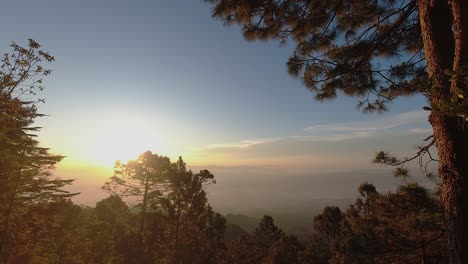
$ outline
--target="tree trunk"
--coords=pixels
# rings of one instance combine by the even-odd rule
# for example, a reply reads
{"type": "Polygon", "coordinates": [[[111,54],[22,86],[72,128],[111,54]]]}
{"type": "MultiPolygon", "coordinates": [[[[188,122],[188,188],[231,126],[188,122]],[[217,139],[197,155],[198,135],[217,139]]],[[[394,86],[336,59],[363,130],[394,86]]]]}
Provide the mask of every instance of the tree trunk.
{"type": "Polygon", "coordinates": [[[431,113],[430,121],[433,127],[437,145],[439,160],[439,173],[443,190],[443,200],[447,221],[448,248],[449,250],[450,263],[457,264],[461,264],[468,260],[468,229],[463,229],[464,219],[464,215],[468,210],[468,195],[464,195],[464,192],[468,191],[468,181],[463,179],[468,173],[468,130],[461,127],[456,117],[448,117],[431,113]]]}
{"type": "Polygon", "coordinates": [[[149,182],[148,178],[146,178],[142,204],[142,209],[141,214],[140,225],[139,234],[141,238],[143,233],[144,228],[146,215],[146,211],[149,187],[149,182]]]}
{"type": "MultiPolygon", "coordinates": [[[[460,264],[468,262],[468,236],[467,229],[463,229],[464,215],[468,208],[468,195],[463,194],[468,191],[468,181],[463,180],[468,174],[468,132],[462,119],[456,116],[445,115],[436,110],[431,113],[429,120],[433,128],[439,157],[439,174],[442,186],[442,196],[447,222],[448,250],[450,264],[460,264]]],[[[431,106],[438,108],[445,102],[450,102],[450,97],[455,87],[462,88],[467,95],[467,88],[460,80],[454,79],[451,83],[448,76],[443,73],[445,69],[457,70],[467,62],[466,21],[467,10],[463,0],[455,0],[451,2],[440,0],[419,0],[418,5],[423,41],[429,76],[433,82],[432,84],[436,89],[431,89],[430,100],[431,106]]]]}

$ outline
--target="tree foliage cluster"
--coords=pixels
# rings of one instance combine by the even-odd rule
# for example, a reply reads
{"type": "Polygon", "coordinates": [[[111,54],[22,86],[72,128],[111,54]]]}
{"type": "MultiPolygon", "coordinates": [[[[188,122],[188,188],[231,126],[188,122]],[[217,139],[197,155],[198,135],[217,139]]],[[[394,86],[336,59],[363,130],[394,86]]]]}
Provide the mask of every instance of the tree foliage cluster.
{"type": "Polygon", "coordinates": [[[49,171],[64,157],[57,155],[51,154],[48,149],[40,146],[35,134],[41,129],[33,125],[36,118],[41,116],[37,109],[37,103],[44,101],[36,97],[37,92],[43,89],[41,85],[43,77],[48,75],[52,72],[45,67],[54,60],[53,56],[42,50],[38,43],[30,39],[27,45],[23,47],[15,43],[11,45],[12,52],[3,54],[0,67],[0,261],[4,262],[7,252],[21,252],[30,250],[31,234],[41,228],[41,223],[34,221],[33,215],[49,204],[68,199],[73,195],[62,189],[73,181],[54,178],[49,171]]]}
{"type": "Polygon", "coordinates": [[[314,231],[309,240],[304,242],[284,233],[275,225],[271,216],[264,216],[254,233],[229,242],[227,246],[227,250],[223,252],[221,263],[296,263],[300,264],[335,263],[448,263],[443,212],[437,195],[415,183],[411,183],[400,186],[396,192],[383,194],[377,192],[373,184],[365,183],[358,187],[359,197],[344,213],[336,206],[326,206],[320,215],[315,216],[313,224],[314,231]]]}
{"type": "Polygon", "coordinates": [[[218,252],[224,247],[223,237],[226,227],[226,221],[221,215],[213,211],[207,200],[205,186],[214,183],[214,177],[207,169],[196,173],[186,169],[185,163],[180,156],[177,162],[172,163],[169,158],[157,155],[148,151],[140,155],[138,159],[124,164],[117,162],[115,168],[115,175],[102,187],[118,197],[134,197],[140,202],[135,206],[138,210],[138,227],[134,234],[134,238],[139,245],[134,259],[128,259],[127,263],[215,263],[218,252]]]}
{"type": "Polygon", "coordinates": [[[9,232],[15,239],[10,239],[8,249],[3,252],[4,263],[139,263],[217,263],[218,253],[225,249],[224,236],[226,225],[224,217],[213,211],[207,201],[204,187],[213,181],[214,176],[206,170],[195,173],[185,169],[185,164],[181,158],[175,163],[171,163],[168,158],[145,152],[137,160],[116,166],[116,173],[105,186],[106,189],[123,190],[120,194],[127,194],[127,182],[117,180],[121,175],[121,169],[130,167],[145,160],[168,161],[163,163],[153,162],[145,163],[139,172],[156,172],[155,168],[161,169],[160,164],[168,165],[166,173],[149,187],[149,178],[156,174],[134,174],[135,177],[143,177],[141,181],[144,192],[131,192],[131,194],[146,200],[146,209],[142,208],[144,201],[136,203],[128,201],[132,206],[127,205],[125,195],[112,194],[107,198],[98,202],[94,208],[75,205],[70,200],[62,199],[40,202],[33,204],[24,204],[24,215],[14,223],[24,229],[14,229],[9,232]],[[112,184],[120,184],[122,188],[112,188],[112,184]],[[145,194],[152,199],[144,198],[145,194]]]}

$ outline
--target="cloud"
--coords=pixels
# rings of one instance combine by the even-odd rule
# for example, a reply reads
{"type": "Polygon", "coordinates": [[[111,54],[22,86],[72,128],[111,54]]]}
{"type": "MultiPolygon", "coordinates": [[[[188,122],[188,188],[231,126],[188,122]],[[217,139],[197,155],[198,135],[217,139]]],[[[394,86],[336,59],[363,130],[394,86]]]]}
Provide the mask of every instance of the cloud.
{"type": "MultiPolygon", "coordinates": [[[[428,111],[415,111],[402,113],[387,117],[382,117],[367,121],[320,124],[307,127],[303,129],[311,134],[280,137],[273,137],[241,140],[237,142],[230,142],[226,143],[212,144],[203,147],[200,149],[207,150],[230,149],[246,149],[254,146],[282,142],[289,140],[325,142],[337,142],[349,140],[365,138],[373,136],[379,132],[385,130],[413,124],[418,124],[427,119],[428,111]]],[[[432,130],[423,128],[414,128],[407,130],[410,133],[428,133],[432,130]]]]}
{"type": "Polygon", "coordinates": [[[344,133],[333,133],[325,135],[313,135],[297,136],[293,136],[287,137],[290,139],[296,140],[313,141],[324,141],[335,142],[347,140],[363,138],[371,136],[375,134],[375,131],[352,131],[354,132],[344,133]]]}
{"type": "Polygon", "coordinates": [[[347,134],[331,134],[323,138],[323,140],[330,141],[340,141],[354,139],[363,138],[371,136],[376,133],[373,131],[356,131],[358,132],[354,132],[347,134]]]}
{"type": "Polygon", "coordinates": [[[388,117],[376,119],[371,121],[353,122],[338,123],[326,124],[322,124],[310,126],[305,128],[304,131],[315,132],[360,132],[379,131],[393,128],[413,123],[419,122],[427,118],[428,112],[420,110],[420,111],[407,112],[388,117]]]}
{"type": "Polygon", "coordinates": [[[242,140],[238,142],[230,143],[212,144],[204,147],[204,149],[243,149],[258,145],[276,142],[280,140],[280,138],[276,137],[272,137],[270,138],[264,138],[254,139],[242,140]]]}
{"type": "Polygon", "coordinates": [[[409,133],[420,134],[428,134],[433,132],[434,131],[430,128],[412,128],[414,129],[409,129],[408,131],[409,133]]]}

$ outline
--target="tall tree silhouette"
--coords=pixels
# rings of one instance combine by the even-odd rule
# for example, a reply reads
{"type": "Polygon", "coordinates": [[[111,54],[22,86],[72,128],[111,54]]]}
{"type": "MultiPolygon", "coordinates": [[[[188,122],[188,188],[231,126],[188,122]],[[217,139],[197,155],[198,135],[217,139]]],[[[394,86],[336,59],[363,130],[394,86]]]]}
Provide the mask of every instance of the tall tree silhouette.
{"type": "Polygon", "coordinates": [[[343,215],[341,211],[338,207],[334,206],[327,206],[321,214],[317,215],[314,219],[314,228],[318,235],[326,239],[329,245],[335,242],[339,237],[340,233],[341,223],[343,219],[343,215]]]}
{"type": "Polygon", "coordinates": [[[124,163],[117,161],[115,165],[115,171],[114,175],[103,187],[103,189],[113,194],[123,197],[131,196],[136,197],[141,201],[140,224],[138,232],[141,236],[144,230],[147,213],[150,203],[160,199],[167,186],[166,182],[167,176],[171,171],[171,163],[169,158],[155,154],[149,151],[139,155],[138,159],[124,163]]]}
{"type": "Polygon", "coordinates": [[[273,217],[269,216],[270,215],[265,215],[261,220],[258,226],[255,230],[254,235],[261,253],[262,258],[268,255],[270,247],[276,242],[284,236],[284,232],[280,228],[275,225],[273,217]]]}
{"type": "Polygon", "coordinates": [[[38,92],[43,90],[41,78],[48,75],[52,72],[44,66],[53,61],[54,57],[42,50],[39,44],[33,40],[29,39],[28,45],[23,47],[14,43],[11,46],[12,52],[3,55],[0,70],[0,209],[0,254],[4,258],[8,250],[8,241],[15,238],[20,230],[13,230],[11,224],[13,219],[17,220],[22,218],[21,214],[25,213],[24,206],[55,201],[68,198],[73,195],[62,189],[65,185],[70,184],[73,180],[62,180],[53,178],[50,171],[63,157],[58,155],[51,155],[48,148],[40,147],[35,134],[41,129],[32,125],[36,118],[42,116],[37,109],[37,103],[44,101],[36,96],[38,92]]]}
{"type": "MultiPolygon", "coordinates": [[[[468,4],[462,0],[406,0],[374,1],[272,0],[206,0],[213,4],[213,16],[222,19],[226,25],[241,24],[245,38],[249,40],[279,39],[282,43],[295,44],[295,49],[288,62],[289,73],[303,79],[305,86],[315,93],[318,101],[333,99],[339,94],[360,98],[357,106],[366,112],[387,110],[387,104],[399,97],[418,94],[426,97],[430,105],[424,108],[430,111],[429,121],[433,128],[434,134],[415,156],[425,156],[430,147],[436,144],[439,158],[439,173],[442,185],[444,206],[448,221],[448,234],[451,263],[464,263],[468,261],[468,230],[463,227],[468,209],[468,182],[465,178],[468,173],[468,131],[463,125],[468,115],[468,102],[465,98],[468,94],[467,74],[468,58],[468,4]]],[[[384,159],[380,161],[394,165],[402,165],[406,160],[384,159]]]]}
{"type": "Polygon", "coordinates": [[[214,175],[207,170],[202,170],[198,173],[194,173],[190,170],[187,170],[184,162],[180,156],[178,160],[173,166],[175,170],[168,177],[168,188],[157,207],[160,212],[154,220],[151,237],[153,242],[159,250],[157,259],[161,260],[169,261],[169,263],[215,263],[220,249],[224,248],[224,243],[223,238],[226,227],[225,219],[219,214],[214,212],[208,203],[205,190],[206,186],[215,182],[214,175]]]}

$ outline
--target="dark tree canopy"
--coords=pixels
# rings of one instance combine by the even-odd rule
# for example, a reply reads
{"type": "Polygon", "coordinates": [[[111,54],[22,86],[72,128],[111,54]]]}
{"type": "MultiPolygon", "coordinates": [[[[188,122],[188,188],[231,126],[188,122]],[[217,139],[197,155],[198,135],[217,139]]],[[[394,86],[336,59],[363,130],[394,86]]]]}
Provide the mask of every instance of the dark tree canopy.
{"type": "Polygon", "coordinates": [[[169,158],[164,156],[160,156],[149,151],[146,151],[140,155],[136,160],[131,160],[125,163],[118,161],[115,164],[114,176],[111,177],[109,181],[104,184],[103,189],[115,195],[123,197],[136,197],[140,203],[139,206],[141,207],[140,234],[143,232],[145,225],[147,209],[150,208],[151,203],[158,201],[161,197],[167,186],[167,178],[173,169],[169,158]]]}
{"type": "Polygon", "coordinates": [[[386,104],[399,96],[406,96],[421,92],[426,93],[428,80],[417,10],[415,1],[332,1],[310,0],[290,1],[260,0],[224,0],[220,1],[209,1],[214,3],[213,16],[222,19],[227,24],[239,23],[247,40],[256,40],[279,39],[282,43],[295,45],[295,49],[288,62],[288,70],[291,75],[302,78],[306,87],[315,93],[318,100],[334,99],[339,93],[359,98],[359,107],[366,111],[382,111],[387,109],[386,104]]]}
{"type": "Polygon", "coordinates": [[[51,170],[63,157],[59,155],[54,155],[50,153],[48,148],[41,147],[36,137],[40,127],[34,126],[34,121],[43,114],[38,113],[37,104],[44,101],[37,97],[37,93],[43,90],[42,83],[42,78],[50,74],[51,70],[44,68],[50,63],[54,61],[54,57],[42,50],[39,44],[33,40],[29,39],[27,46],[23,47],[15,43],[11,45],[12,52],[3,54],[0,67],[0,227],[0,263],[7,257],[9,251],[14,250],[14,243],[19,236],[27,233],[26,229],[15,221],[24,218],[28,211],[26,206],[34,206],[45,203],[65,200],[74,195],[62,189],[66,185],[70,184],[73,180],[62,180],[55,177],[51,174],[51,170]]]}

